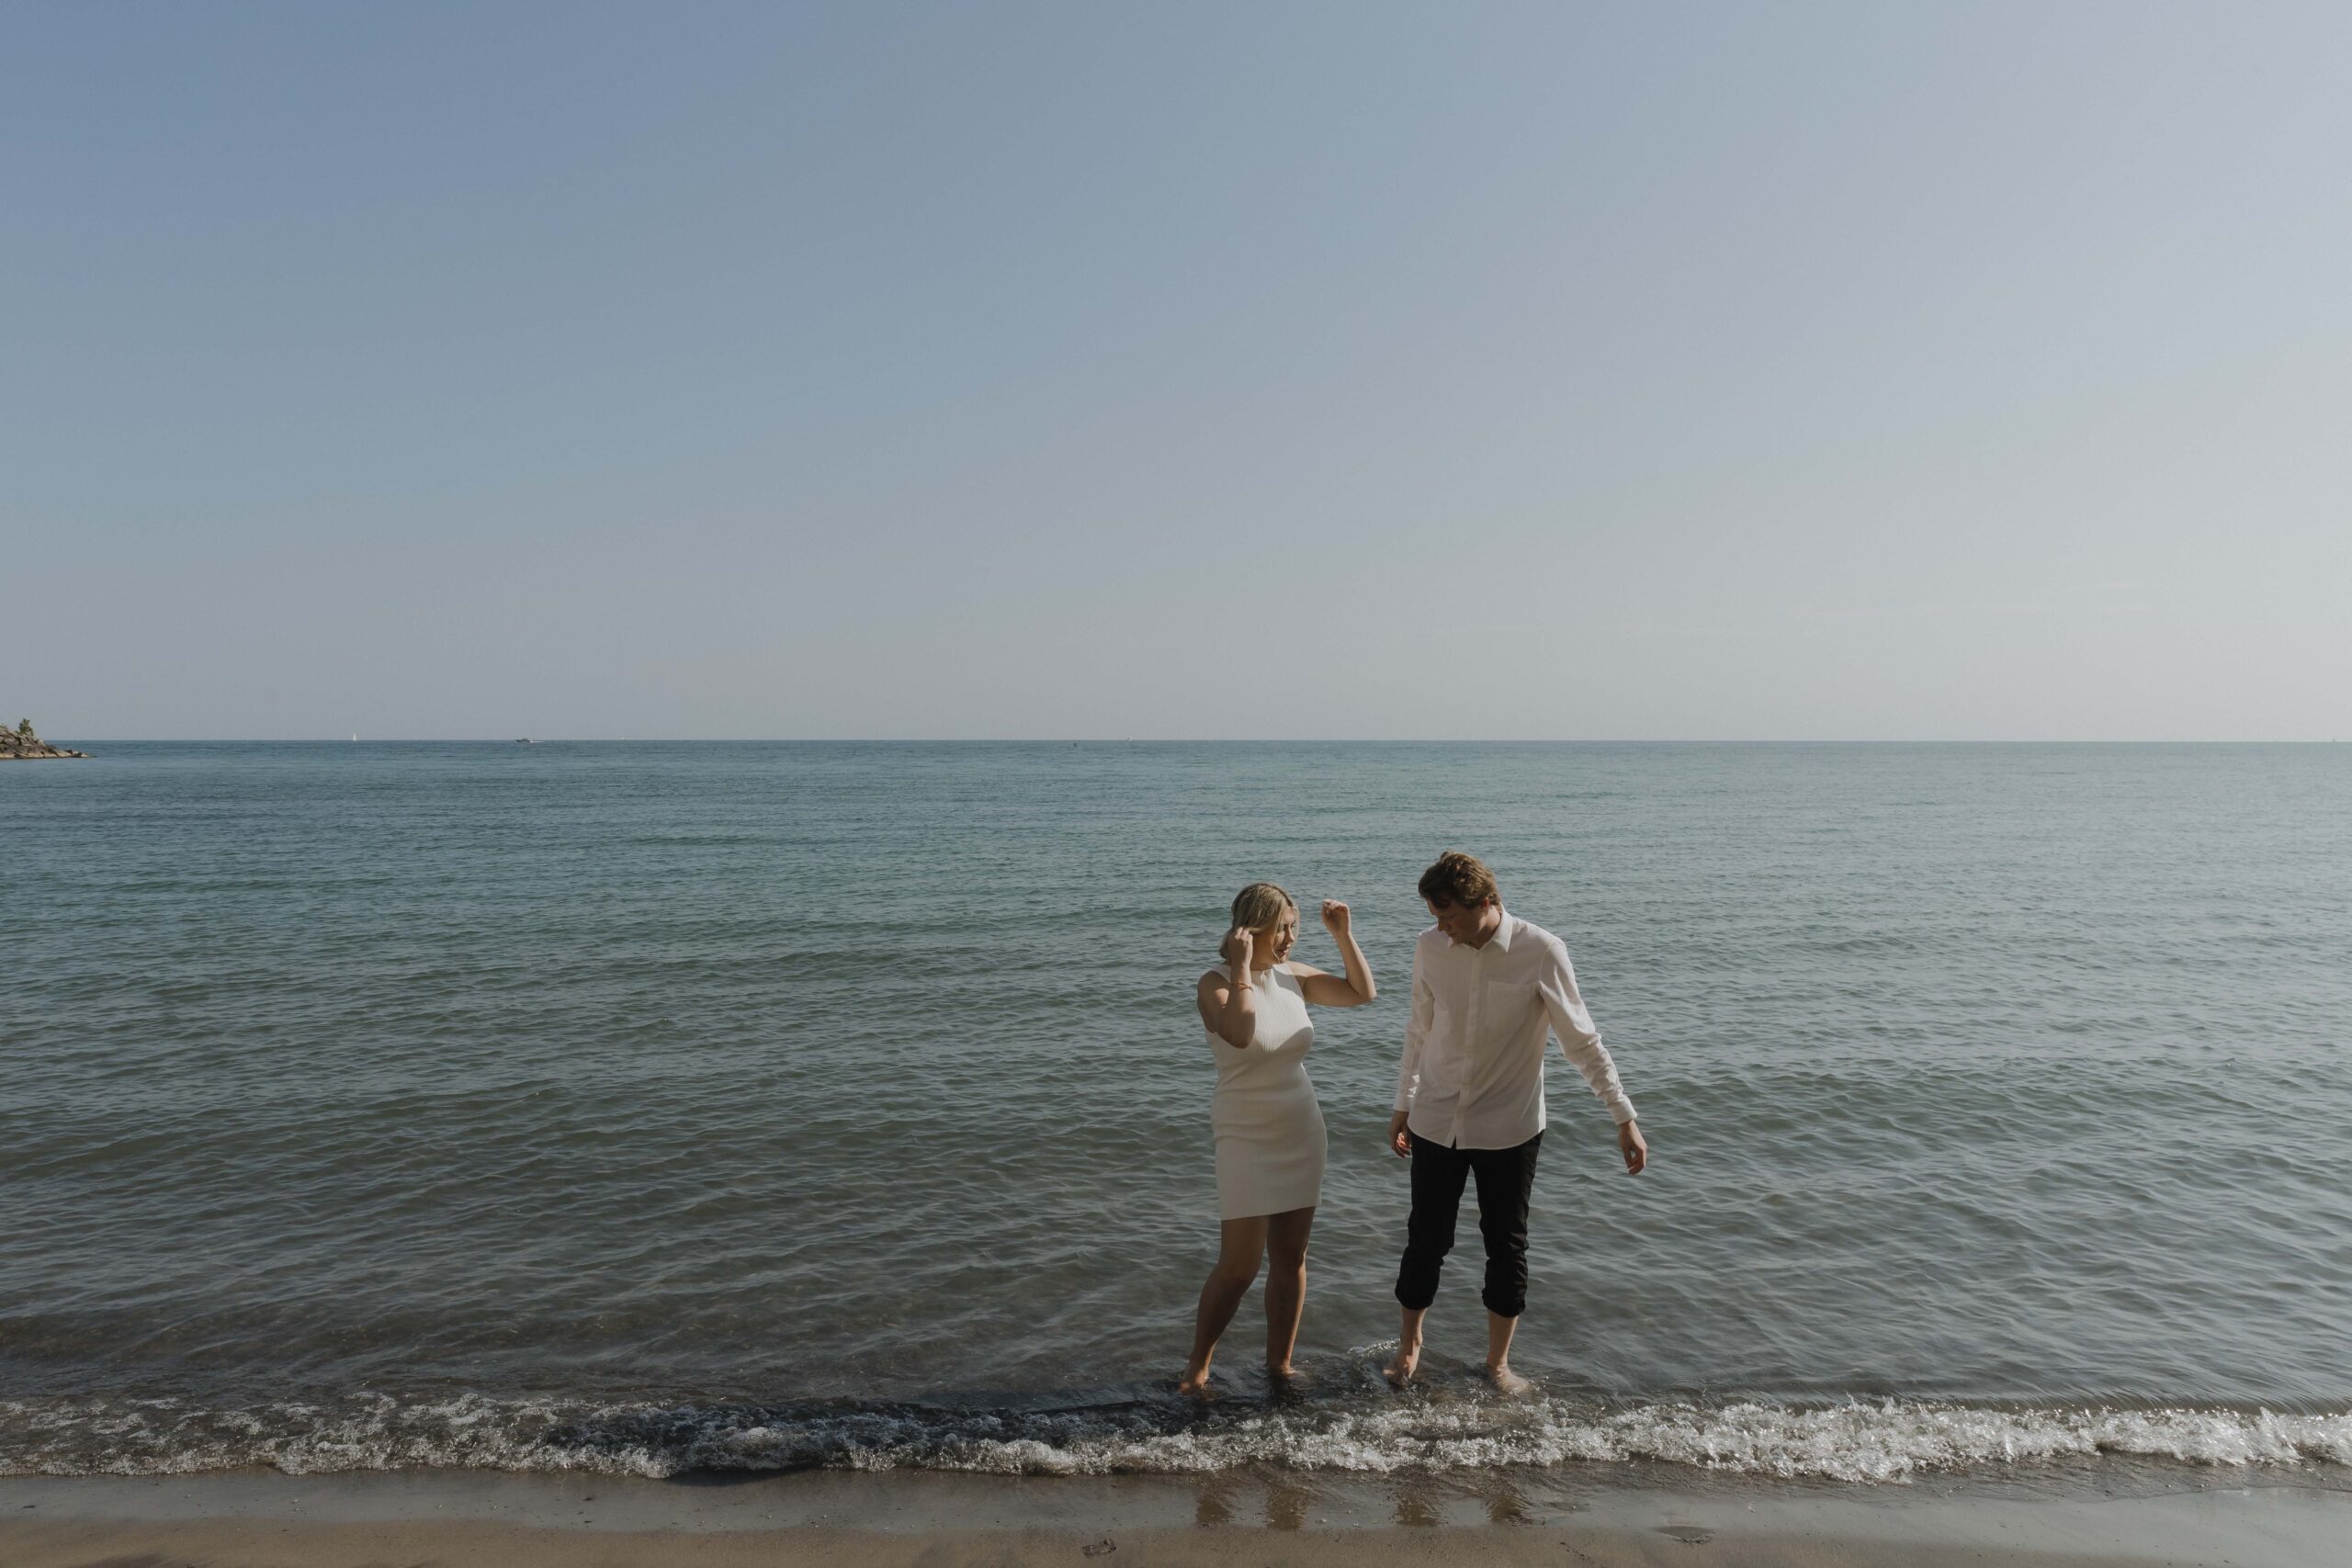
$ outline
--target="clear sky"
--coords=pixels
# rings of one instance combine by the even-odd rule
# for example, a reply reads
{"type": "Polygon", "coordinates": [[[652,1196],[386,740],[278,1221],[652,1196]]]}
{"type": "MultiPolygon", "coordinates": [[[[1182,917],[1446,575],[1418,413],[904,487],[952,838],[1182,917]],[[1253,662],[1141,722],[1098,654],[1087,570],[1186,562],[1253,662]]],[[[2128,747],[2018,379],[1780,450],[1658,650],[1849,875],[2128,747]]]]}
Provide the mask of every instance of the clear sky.
{"type": "Polygon", "coordinates": [[[0,12],[0,705],[57,737],[1263,737],[2352,739],[2352,5],[1307,4],[244,6],[21,1],[0,12]]]}

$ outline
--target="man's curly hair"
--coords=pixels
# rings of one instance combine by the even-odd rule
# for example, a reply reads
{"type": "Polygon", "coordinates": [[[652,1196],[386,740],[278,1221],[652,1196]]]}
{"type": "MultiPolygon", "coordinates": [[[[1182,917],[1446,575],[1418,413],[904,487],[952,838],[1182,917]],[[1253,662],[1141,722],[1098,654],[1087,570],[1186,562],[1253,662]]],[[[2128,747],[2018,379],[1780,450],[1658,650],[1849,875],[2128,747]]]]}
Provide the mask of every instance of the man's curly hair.
{"type": "Polygon", "coordinates": [[[1420,896],[1431,905],[1451,905],[1466,908],[1499,897],[1498,883],[1488,866],[1473,855],[1452,850],[1443,852],[1421,875],[1418,884],[1420,896]]]}

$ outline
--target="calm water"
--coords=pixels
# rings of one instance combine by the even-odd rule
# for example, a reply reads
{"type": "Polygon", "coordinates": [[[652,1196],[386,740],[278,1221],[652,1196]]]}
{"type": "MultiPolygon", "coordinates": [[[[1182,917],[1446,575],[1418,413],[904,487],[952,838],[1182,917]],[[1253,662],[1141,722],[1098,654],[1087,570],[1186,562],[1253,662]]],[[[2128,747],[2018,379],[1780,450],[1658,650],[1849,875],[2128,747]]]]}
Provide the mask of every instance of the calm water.
{"type": "MultiPolygon", "coordinates": [[[[694,1464],[938,1464],[1011,1469],[1451,1465],[1635,1457],[1856,1476],[2098,1450],[2352,1464],[2352,750],[2306,747],[516,744],[111,744],[91,761],[0,769],[0,953],[9,1009],[0,1037],[0,1471],[456,1463],[672,1471],[694,1464]],[[1371,1359],[1393,1336],[1407,1171],[1380,1147],[1404,1017],[1418,871],[1449,845],[1487,855],[1513,909],[1564,936],[1654,1145],[1644,1178],[1616,1168],[1609,1121],[1556,1055],[1520,1361],[1543,1397],[1515,1404],[1480,1394],[1473,1225],[1432,1315],[1431,1386],[1402,1400],[1377,1391],[1371,1359]],[[1216,1235],[1207,1047],[1190,1002],[1235,888],[1258,877],[1351,901],[1385,994],[1363,1010],[1322,1013],[1311,1062],[1333,1139],[1303,1334],[1307,1394],[1272,1406],[1257,1379],[1254,1296],[1223,1352],[1227,1396],[1203,1414],[1167,1397],[1216,1235]]],[[[1337,967],[1328,937],[1310,928],[1300,956],[1337,967]]]]}

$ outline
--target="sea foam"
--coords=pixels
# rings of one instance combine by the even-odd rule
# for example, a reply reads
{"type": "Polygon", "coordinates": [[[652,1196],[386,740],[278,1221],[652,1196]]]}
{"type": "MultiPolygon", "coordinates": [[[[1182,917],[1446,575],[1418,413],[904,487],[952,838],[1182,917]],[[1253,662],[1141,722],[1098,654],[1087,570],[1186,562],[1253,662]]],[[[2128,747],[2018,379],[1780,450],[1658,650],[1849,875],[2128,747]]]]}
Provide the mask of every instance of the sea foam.
{"type": "Polygon", "coordinates": [[[1897,1399],[1810,1406],[1757,1402],[1649,1404],[1612,1407],[1574,1399],[1406,1398],[1272,1408],[1232,1402],[1201,1410],[1154,1398],[1065,1408],[977,1408],[912,1404],[598,1406],[554,1399],[452,1398],[413,1403],[380,1395],[217,1410],[168,1400],[0,1401],[0,1474],[165,1474],[261,1465],[290,1473],[439,1468],[669,1475],[700,1470],[935,1470],[1008,1474],[1190,1473],[1257,1466],[1363,1473],[1645,1461],[1777,1477],[1894,1483],[1928,1472],[1976,1472],[2111,1453],[2216,1466],[2352,1465],[2352,1413],[2294,1414],[2211,1408],[2009,1407],[1897,1399]]]}

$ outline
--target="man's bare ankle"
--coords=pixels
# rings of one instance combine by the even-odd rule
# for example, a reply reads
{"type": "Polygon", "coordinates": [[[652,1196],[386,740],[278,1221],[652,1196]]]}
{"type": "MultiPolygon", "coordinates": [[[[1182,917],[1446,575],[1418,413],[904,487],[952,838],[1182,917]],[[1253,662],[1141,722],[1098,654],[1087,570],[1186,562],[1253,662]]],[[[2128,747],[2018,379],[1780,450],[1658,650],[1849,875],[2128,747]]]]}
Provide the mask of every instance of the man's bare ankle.
{"type": "Polygon", "coordinates": [[[1501,1393],[1515,1394],[1528,1392],[1533,1386],[1525,1379],[1511,1370],[1506,1360],[1487,1363],[1486,1374],[1489,1382],[1501,1393]]]}

